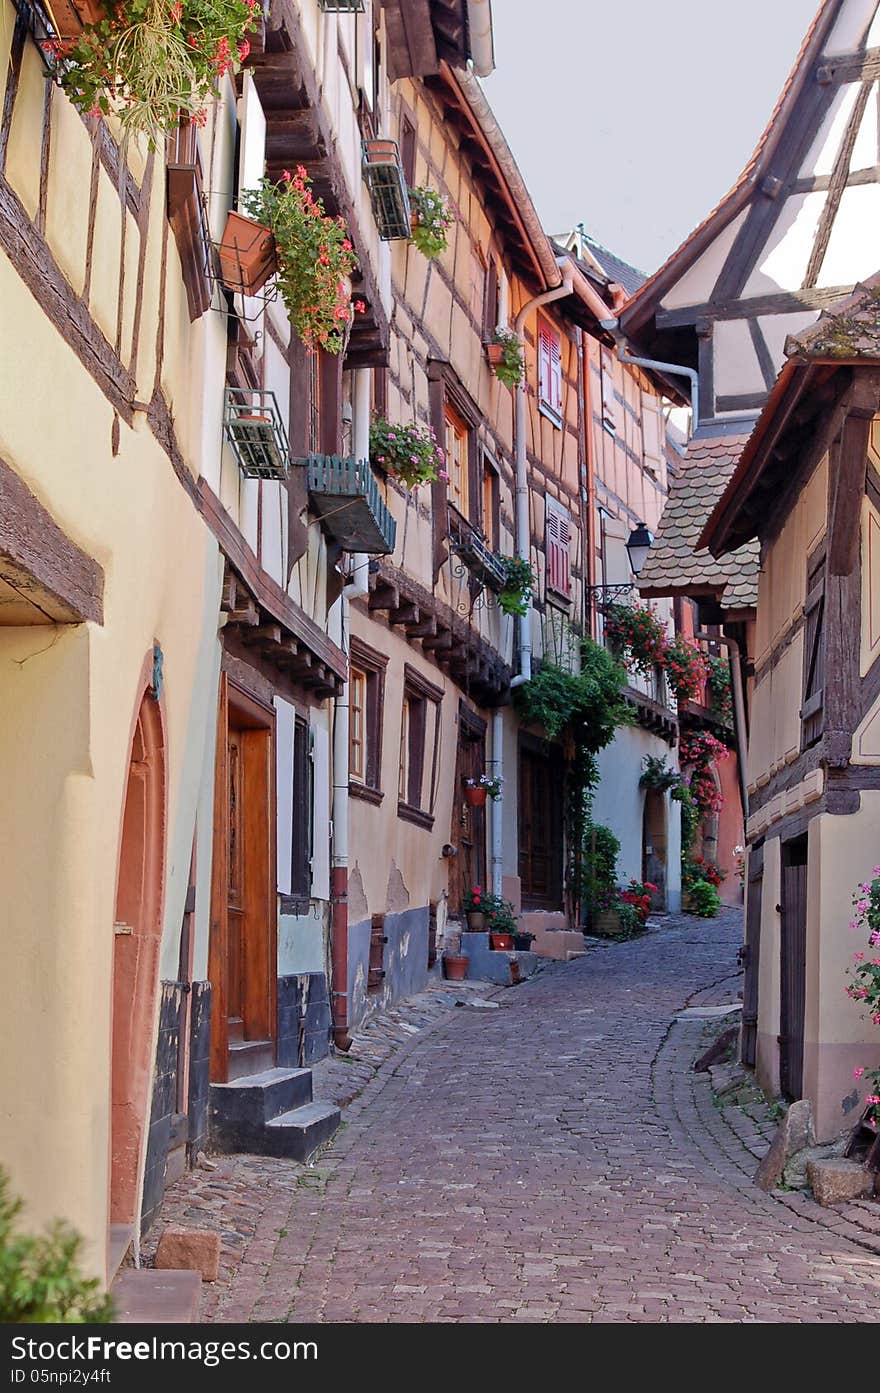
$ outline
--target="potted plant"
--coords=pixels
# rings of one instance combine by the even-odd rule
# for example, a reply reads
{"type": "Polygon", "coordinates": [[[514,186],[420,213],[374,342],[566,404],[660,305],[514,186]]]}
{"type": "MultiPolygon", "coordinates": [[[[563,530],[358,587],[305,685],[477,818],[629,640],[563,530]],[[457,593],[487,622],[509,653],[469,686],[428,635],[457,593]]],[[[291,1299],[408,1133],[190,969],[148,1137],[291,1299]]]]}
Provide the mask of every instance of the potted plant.
{"type": "Polygon", "coordinates": [[[449,479],[443,464],[443,454],[432,427],[392,423],[380,416],[373,419],[370,430],[370,457],[372,462],[400,478],[407,488],[412,489],[422,484],[449,479]]]}
{"type": "Polygon", "coordinates": [[[496,801],[502,797],[503,780],[500,776],[494,778],[482,773],[477,779],[471,778],[466,778],[464,792],[465,800],[470,806],[481,807],[485,805],[487,798],[496,801]]]}
{"type": "Polygon", "coordinates": [[[605,613],[604,624],[605,637],[614,650],[620,653],[638,671],[647,676],[651,675],[655,666],[664,664],[667,643],[665,629],[652,607],[617,603],[609,606],[605,613]]]}
{"type": "Polygon", "coordinates": [[[515,950],[520,951],[530,951],[533,942],[535,938],[534,934],[525,930],[519,930],[514,934],[513,945],[515,950]]]}
{"type": "Polygon", "coordinates": [[[688,887],[687,898],[690,911],[700,917],[709,918],[718,916],[720,906],[720,896],[717,888],[706,880],[697,879],[688,887]]]}
{"type": "Polygon", "coordinates": [[[225,286],[235,292],[251,295],[255,295],[278,268],[277,246],[274,235],[270,229],[234,210],[230,210],[218,250],[222,279],[225,286]]]}
{"type": "Polygon", "coordinates": [[[519,338],[511,329],[497,329],[486,345],[487,356],[497,378],[507,387],[514,387],[523,381],[525,370],[525,362],[523,346],[519,338]]]}
{"type": "Polygon", "coordinates": [[[677,787],[680,777],[679,773],[668,766],[665,759],[647,754],[643,761],[642,773],[639,782],[641,787],[649,788],[665,792],[677,787]]]}
{"type": "Polygon", "coordinates": [[[443,973],[446,980],[461,981],[466,980],[469,960],[464,954],[447,951],[442,954],[443,973]]]}
{"type": "Polygon", "coordinates": [[[469,929],[474,932],[481,932],[486,930],[489,915],[498,907],[498,898],[485,890],[480,885],[476,885],[466,892],[463,897],[463,912],[467,919],[469,929]]]}
{"type": "Polygon", "coordinates": [[[518,557],[502,556],[500,559],[504,568],[505,576],[504,584],[498,596],[499,606],[504,614],[524,616],[527,612],[535,577],[531,565],[527,560],[518,557]]]}
{"type": "Polygon", "coordinates": [[[705,655],[696,645],[680,635],[666,645],[663,664],[670,687],[679,702],[694,700],[700,695],[708,674],[708,663],[705,655]]]}
{"type": "Polygon", "coordinates": [[[207,119],[207,108],[215,96],[219,80],[229,71],[237,71],[251,49],[246,34],[262,16],[261,0],[117,0],[74,36],[45,40],[41,46],[51,59],[59,60],[56,78],[77,109],[93,116],[116,116],[125,135],[145,135],[155,149],[157,132],[174,130],[183,118],[202,126],[207,119]]]}
{"type": "Polygon", "coordinates": [[[501,899],[497,906],[489,915],[489,943],[490,949],[498,951],[512,951],[514,944],[514,936],[517,931],[517,921],[512,904],[501,899]]]}
{"type": "Polygon", "coordinates": [[[632,878],[625,889],[620,892],[620,899],[633,907],[643,925],[647,922],[651,907],[651,895],[657,892],[657,886],[649,882],[640,882],[632,878]]]}
{"type": "Polygon", "coordinates": [[[428,258],[436,257],[448,246],[448,230],[455,221],[445,198],[435,190],[427,187],[416,187],[409,190],[412,235],[411,240],[420,252],[428,258]]]}
{"type": "Polygon", "coordinates": [[[293,328],[306,347],[337,355],[344,349],[353,311],[364,311],[363,301],[351,302],[351,277],[357,259],[343,219],[325,215],[322,200],[313,196],[310,177],[302,165],[293,174],[285,170],[279,185],[264,176],[256,189],[246,191],[240,200],[245,212],[274,235],[278,264],[277,283],[293,328]]]}

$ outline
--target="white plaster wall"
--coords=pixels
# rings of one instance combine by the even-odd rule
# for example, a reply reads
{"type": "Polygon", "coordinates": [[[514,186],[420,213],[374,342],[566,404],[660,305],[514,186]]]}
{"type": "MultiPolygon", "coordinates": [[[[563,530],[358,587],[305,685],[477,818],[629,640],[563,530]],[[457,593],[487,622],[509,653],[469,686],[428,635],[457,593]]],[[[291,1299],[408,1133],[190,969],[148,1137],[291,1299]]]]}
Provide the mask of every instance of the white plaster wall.
{"type": "Polygon", "coordinates": [[[714,386],[717,395],[731,395],[765,391],[765,384],[747,322],[743,320],[719,320],[714,327],[714,386]]]}
{"type": "MultiPolygon", "coordinates": [[[[676,760],[668,745],[652,733],[637,726],[620,730],[614,740],[598,757],[600,780],[593,802],[593,822],[610,828],[621,842],[617,878],[621,884],[631,878],[642,879],[643,819],[645,792],[639,785],[643,759],[647,754],[666,759],[670,767],[676,767],[676,760]]],[[[680,808],[667,794],[667,894],[670,912],[680,909],[680,808]]]]}
{"type": "Polygon", "coordinates": [[[744,210],[723,230],[691,268],[670,290],[661,303],[664,309],[669,309],[704,303],[708,300],[726,258],[745,219],[747,210],[744,210]]]}
{"type": "Polygon", "coordinates": [[[877,0],[847,0],[832,29],[823,51],[824,57],[850,52],[862,44],[877,12],[877,0]]]}

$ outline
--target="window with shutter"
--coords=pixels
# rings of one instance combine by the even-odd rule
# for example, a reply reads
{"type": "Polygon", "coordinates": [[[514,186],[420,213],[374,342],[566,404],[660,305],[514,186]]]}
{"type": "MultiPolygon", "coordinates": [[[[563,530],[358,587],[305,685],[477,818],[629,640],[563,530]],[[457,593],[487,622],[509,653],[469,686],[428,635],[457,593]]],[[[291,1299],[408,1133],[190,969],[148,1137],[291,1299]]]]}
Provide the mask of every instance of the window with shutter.
{"type": "Polygon", "coordinates": [[[387,656],[381,654],[353,636],[351,640],[351,661],[349,684],[349,792],[374,803],[382,802],[381,777],[385,669],[388,661],[387,656]]]}
{"type": "Polygon", "coordinates": [[[571,521],[569,512],[549,496],[546,500],[545,533],[546,580],[546,589],[557,596],[567,599],[571,597],[571,568],[570,557],[571,535],[571,521]]]}
{"type": "Polygon", "coordinates": [[[538,336],[538,387],[539,407],[557,426],[562,424],[562,369],[561,338],[558,332],[544,321],[539,321],[538,336]]]}
{"type": "Polygon", "coordinates": [[[601,377],[602,421],[603,427],[612,434],[616,434],[616,402],[614,384],[614,374],[613,361],[607,353],[603,351],[601,357],[601,377]]]}
{"type": "Polygon", "coordinates": [[[654,474],[659,476],[662,460],[662,419],[659,408],[659,402],[648,393],[642,391],[642,443],[644,465],[654,474]]]}
{"type": "Polygon", "coordinates": [[[414,669],[405,664],[401,728],[398,794],[398,815],[427,828],[433,826],[433,814],[436,792],[442,690],[426,680],[414,669]]]}
{"type": "Polygon", "coordinates": [[[825,586],[824,574],[825,560],[823,556],[813,562],[809,570],[805,606],[804,669],[803,704],[801,709],[802,731],[802,742],[804,749],[816,742],[822,734],[824,726],[824,636],[823,629],[825,586]]]}
{"type": "Polygon", "coordinates": [[[291,892],[294,897],[309,898],[311,890],[312,821],[312,768],[308,722],[297,716],[294,733],[293,801],[292,869],[291,880],[291,892]]]}

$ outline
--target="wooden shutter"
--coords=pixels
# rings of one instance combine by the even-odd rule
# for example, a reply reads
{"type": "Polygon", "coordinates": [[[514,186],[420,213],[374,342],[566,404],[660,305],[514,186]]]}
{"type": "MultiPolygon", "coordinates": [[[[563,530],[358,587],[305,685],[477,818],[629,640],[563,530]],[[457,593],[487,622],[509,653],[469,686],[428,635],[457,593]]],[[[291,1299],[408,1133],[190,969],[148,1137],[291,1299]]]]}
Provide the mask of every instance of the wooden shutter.
{"type": "Polygon", "coordinates": [[[642,409],[642,434],[643,456],[645,466],[659,476],[663,455],[663,424],[658,400],[649,393],[643,391],[641,395],[642,409]]]}
{"type": "Polygon", "coordinates": [[[490,256],[486,277],[483,322],[483,338],[488,341],[498,326],[499,318],[499,284],[498,267],[494,257],[490,256]]]}
{"type": "Polygon", "coordinates": [[[561,416],[562,400],[562,383],[561,342],[560,335],[547,324],[540,322],[538,336],[538,377],[539,399],[542,405],[549,408],[555,415],[561,416]]]}
{"type": "Polygon", "coordinates": [[[311,884],[312,794],[311,761],[308,723],[298,716],[295,721],[294,740],[293,794],[293,816],[291,894],[297,897],[310,898],[311,884]]]}
{"type": "Polygon", "coordinates": [[[549,404],[554,411],[561,416],[562,406],[562,375],[561,352],[561,340],[559,334],[552,334],[550,344],[550,387],[549,404]]]}
{"type": "Polygon", "coordinates": [[[401,122],[400,154],[406,182],[411,189],[415,183],[416,151],[416,128],[405,114],[401,122]]]}
{"type": "Polygon", "coordinates": [[[805,748],[818,740],[824,729],[824,637],[823,628],[825,595],[824,556],[811,567],[808,579],[808,590],[805,606],[804,672],[803,703],[801,710],[802,730],[802,743],[805,748]]]}
{"type": "Polygon", "coordinates": [[[616,402],[614,386],[614,374],[613,361],[607,353],[603,351],[601,357],[601,386],[602,408],[602,425],[612,433],[616,433],[616,402]]]}
{"type": "Polygon", "coordinates": [[[546,584],[548,589],[559,595],[569,598],[571,594],[571,568],[570,564],[571,522],[569,513],[552,499],[546,498],[545,542],[546,568],[546,584]]]}

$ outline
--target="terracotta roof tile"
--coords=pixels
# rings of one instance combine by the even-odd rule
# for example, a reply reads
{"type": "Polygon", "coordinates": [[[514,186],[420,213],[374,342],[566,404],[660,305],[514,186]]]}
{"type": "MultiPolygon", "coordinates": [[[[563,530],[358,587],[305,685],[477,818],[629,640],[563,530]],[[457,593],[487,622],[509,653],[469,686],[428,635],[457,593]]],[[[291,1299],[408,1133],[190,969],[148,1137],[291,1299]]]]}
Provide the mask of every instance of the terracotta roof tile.
{"type": "Polygon", "coordinates": [[[717,561],[706,549],[696,551],[695,547],[704,525],[732,475],[748,436],[744,434],[693,439],[677,476],[671,481],[670,490],[654,544],[650,550],[639,578],[639,590],[648,595],[670,595],[692,592],[697,586],[716,594],[727,609],[755,607],[757,598],[758,545],[752,542],[717,561]]]}

